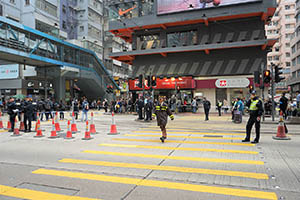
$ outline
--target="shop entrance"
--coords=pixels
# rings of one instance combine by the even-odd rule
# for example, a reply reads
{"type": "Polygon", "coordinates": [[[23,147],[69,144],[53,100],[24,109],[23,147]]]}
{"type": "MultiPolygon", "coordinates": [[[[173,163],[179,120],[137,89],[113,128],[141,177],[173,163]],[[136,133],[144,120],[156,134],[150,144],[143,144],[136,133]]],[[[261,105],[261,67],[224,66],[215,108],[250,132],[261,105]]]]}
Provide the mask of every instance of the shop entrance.
{"type": "Polygon", "coordinates": [[[216,105],[218,101],[219,100],[223,102],[224,99],[228,100],[227,99],[227,89],[225,88],[216,88],[216,105]]]}

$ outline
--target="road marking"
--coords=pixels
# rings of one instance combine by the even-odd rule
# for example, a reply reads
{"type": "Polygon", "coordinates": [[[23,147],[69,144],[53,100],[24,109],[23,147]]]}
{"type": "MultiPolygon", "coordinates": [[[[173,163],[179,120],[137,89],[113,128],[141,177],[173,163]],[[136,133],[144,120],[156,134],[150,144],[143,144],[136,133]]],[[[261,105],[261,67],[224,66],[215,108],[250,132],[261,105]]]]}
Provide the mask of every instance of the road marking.
{"type": "MultiPolygon", "coordinates": [[[[172,140],[165,140],[165,143],[177,143],[194,144],[208,144],[221,145],[225,145],[242,146],[255,146],[255,144],[243,143],[234,143],[228,142],[230,143],[222,142],[213,142],[195,141],[190,141],[172,140]]],[[[131,139],[115,138],[112,140],[125,141],[143,142],[150,142],[161,143],[161,141],[159,140],[141,139],[131,139]]]]}
{"type": "Polygon", "coordinates": [[[119,144],[101,143],[103,144],[99,144],[99,146],[116,147],[135,148],[153,149],[157,149],[174,150],[193,151],[213,152],[230,153],[250,154],[258,154],[258,152],[254,151],[235,150],[219,149],[200,148],[196,148],[180,147],[175,147],[157,146],[139,145],[129,145],[119,144]]]}
{"type": "MultiPolygon", "coordinates": [[[[231,137],[208,137],[192,136],[180,136],[168,135],[169,138],[181,138],[198,139],[204,139],[221,140],[242,140],[245,138],[231,137]]],[[[133,136],[150,137],[159,137],[162,135],[148,135],[144,134],[146,135],[138,134],[124,134],[124,136],[133,136]]]]}
{"type": "Polygon", "coordinates": [[[8,132],[8,130],[0,130],[0,132],[8,132]]]}
{"type": "Polygon", "coordinates": [[[259,179],[269,179],[267,174],[260,173],[244,172],[237,171],[221,170],[204,169],[198,168],[177,167],[175,166],[166,166],[148,165],[144,164],[126,163],[117,162],[95,161],[89,160],[69,159],[61,159],[63,160],[59,160],[59,162],[66,163],[79,164],[94,165],[99,166],[116,167],[129,168],[146,169],[155,170],[168,171],[181,172],[188,173],[192,173],[207,174],[214,175],[231,176],[248,178],[259,179]]]}
{"type": "Polygon", "coordinates": [[[108,155],[121,156],[133,157],[148,158],[166,159],[175,160],[181,160],[192,161],[207,162],[226,163],[240,164],[259,165],[264,165],[264,161],[248,160],[229,159],[215,158],[193,157],[179,156],[170,156],[160,155],[146,154],[132,153],[114,152],[102,151],[88,150],[84,150],[83,153],[96,154],[108,155]]]}
{"type": "Polygon", "coordinates": [[[0,185],[0,195],[18,198],[22,199],[37,200],[97,200],[93,198],[88,198],[75,196],[71,196],[58,194],[44,192],[26,189],[24,189],[0,185]]]}
{"type": "MultiPolygon", "coordinates": [[[[199,132],[186,132],[188,131],[183,132],[179,132],[175,131],[177,132],[168,132],[168,134],[188,134],[203,135],[217,135],[215,136],[222,135],[237,135],[241,136],[246,134],[238,133],[215,133],[199,132]]],[[[161,133],[161,131],[157,129],[158,130],[150,131],[133,131],[133,133],[161,133]]],[[[168,131],[173,129],[167,129],[168,131]]],[[[175,130],[177,130],[176,128],[175,130]]]]}
{"type": "Polygon", "coordinates": [[[39,169],[32,172],[33,174],[48,175],[63,177],[75,178],[79,179],[100,181],[127,184],[142,186],[155,187],[171,189],[180,190],[199,192],[215,194],[226,195],[240,197],[256,198],[260,199],[273,200],[277,200],[277,196],[276,193],[270,192],[266,192],[254,190],[237,189],[225,187],[221,187],[201,185],[183,183],[163,181],[151,180],[131,178],[112,176],[101,175],[88,173],[72,172],[69,171],[57,170],[39,169]]]}

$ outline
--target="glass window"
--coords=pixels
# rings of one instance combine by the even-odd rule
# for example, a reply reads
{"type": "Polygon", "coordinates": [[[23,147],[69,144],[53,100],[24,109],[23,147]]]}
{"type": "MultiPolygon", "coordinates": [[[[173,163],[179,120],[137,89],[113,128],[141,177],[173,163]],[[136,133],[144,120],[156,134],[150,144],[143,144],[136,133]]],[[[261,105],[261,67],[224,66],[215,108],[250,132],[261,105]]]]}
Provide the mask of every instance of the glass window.
{"type": "Polygon", "coordinates": [[[285,10],[290,10],[291,6],[290,8],[290,5],[285,5],[285,10]]]}
{"type": "Polygon", "coordinates": [[[184,46],[189,45],[195,44],[197,41],[197,31],[186,31],[184,32],[180,32],[168,33],[167,36],[167,43],[168,47],[184,46]]]}
{"type": "Polygon", "coordinates": [[[300,64],[300,56],[298,56],[297,59],[297,64],[300,64]]]}
{"type": "Polygon", "coordinates": [[[291,63],[290,62],[286,62],[286,67],[290,67],[291,65],[291,63]]]}
{"type": "Polygon", "coordinates": [[[285,15],[286,20],[287,19],[290,19],[291,17],[291,15],[285,15]]]}
{"type": "Polygon", "coordinates": [[[285,43],[286,47],[290,47],[290,43],[286,43],[286,45],[285,43]]]}
{"type": "Polygon", "coordinates": [[[27,5],[25,6],[30,5],[30,0],[25,0],[25,5],[27,5]]]}
{"type": "Polygon", "coordinates": [[[292,66],[296,66],[296,59],[293,59],[292,62],[292,66]]]}
{"type": "Polygon", "coordinates": [[[272,56],[268,56],[268,61],[272,61],[272,56]]]}
{"type": "Polygon", "coordinates": [[[84,26],[80,26],[79,28],[81,33],[82,32],[84,31],[84,26]]]}
{"type": "Polygon", "coordinates": [[[288,51],[286,54],[286,57],[290,57],[290,53],[288,51]]]}

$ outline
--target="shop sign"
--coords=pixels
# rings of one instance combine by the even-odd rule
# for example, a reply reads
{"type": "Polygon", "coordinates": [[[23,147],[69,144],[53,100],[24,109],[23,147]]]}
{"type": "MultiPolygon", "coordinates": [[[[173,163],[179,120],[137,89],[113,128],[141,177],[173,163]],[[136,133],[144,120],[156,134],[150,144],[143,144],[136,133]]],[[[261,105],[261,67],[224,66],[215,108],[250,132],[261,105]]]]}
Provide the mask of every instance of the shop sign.
{"type": "MultiPolygon", "coordinates": [[[[195,80],[191,77],[185,77],[178,79],[179,78],[174,79],[170,78],[162,79],[157,78],[156,80],[156,84],[158,84],[152,89],[169,89],[176,90],[174,89],[178,87],[181,89],[194,89],[196,85],[195,84],[195,80]]],[[[129,80],[129,89],[132,90],[142,90],[142,88],[139,88],[138,85],[138,79],[134,79],[136,80],[129,80]]],[[[145,90],[149,90],[150,88],[148,85],[147,79],[145,82],[145,90]]]]}
{"type": "Polygon", "coordinates": [[[29,87],[34,87],[34,82],[30,81],[27,83],[28,88],[29,87]]]}
{"type": "Polygon", "coordinates": [[[7,65],[0,65],[0,79],[11,79],[18,78],[19,74],[19,65],[17,64],[11,64],[7,65]]]}
{"type": "Polygon", "coordinates": [[[34,93],[38,94],[39,92],[39,90],[34,89],[33,92],[34,93]]]}
{"type": "Polygon", "coordinates": [[[247,78],[237,78],[233,79],[217,79],[215,83],[215,84],[217,88],[245,88],[249,86],[250,82],[251,81],[247,78]]]}

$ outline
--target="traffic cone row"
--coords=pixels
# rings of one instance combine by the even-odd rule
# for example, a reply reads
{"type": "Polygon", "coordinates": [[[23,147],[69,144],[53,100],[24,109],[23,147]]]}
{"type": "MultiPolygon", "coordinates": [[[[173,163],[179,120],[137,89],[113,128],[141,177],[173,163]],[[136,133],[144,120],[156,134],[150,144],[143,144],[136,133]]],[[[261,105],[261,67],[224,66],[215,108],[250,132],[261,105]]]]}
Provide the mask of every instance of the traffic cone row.
{"type": "Polygon", "coordinates": [[[4,128],[2,118],[2,113],[0,111],[0,129],[3,129],[4,128]]]}
{"type": "MultiPolygon", "coordinates": [[[[96,134],[96,128],[94,122],[94,114],[92,111],[91,116],[91,122],[89,127],[89,121],[86,121],[86,127],[85,134],[82,140],[88,140],[93,139],[90,134],[96,134]]],[[[74,118],[74,111],[72,114],[72,125],[69,119],[67,125],[67,130],[66,134],[65,139],[72,139],[74,138],[72,134],[75,132],[79,132],[78,131],[74,118]]],[[[58,132],[61,131],[58,119],[57,112],[56,112],[55,116],[56,117],[52,119],[52,127],[51,134],[49,138],[59,138],[58,132]]],[[[44,136],[42,132],[40,119],[39,117],[39,113],[37,113],[37,121],[35,127],[36,135],[33,137],[39,137],[37,138],[44,137],[44,136]]],[[[107,135],[115,135],[119,134],[119,133],[116,126],[114,117],[114,113],[112,113],[112,123],[110,127],[110,131],[107,135]]],[[[23,125],[19,124],[19,122],[16,117],[15,124],[15,125],[12,136],[20,136],[20,129],[23,129],[24,123],[23,125]]],[[[3,124],[1,112],[0,114],[0,128],[3,128],[3,124]]],[[[11,130],[11,124],[8,120],[8,124],[7,128],[11,130]]]]}
{"type": "Polygon", "coordinates": [[[277,132],[276,136],[273,136],[273,139],[278,140],[290,140],[291,138],[286,135],[285,126],[283,116],[282,110],[280,113],[280,116],[278,125],[277,132]]]}

